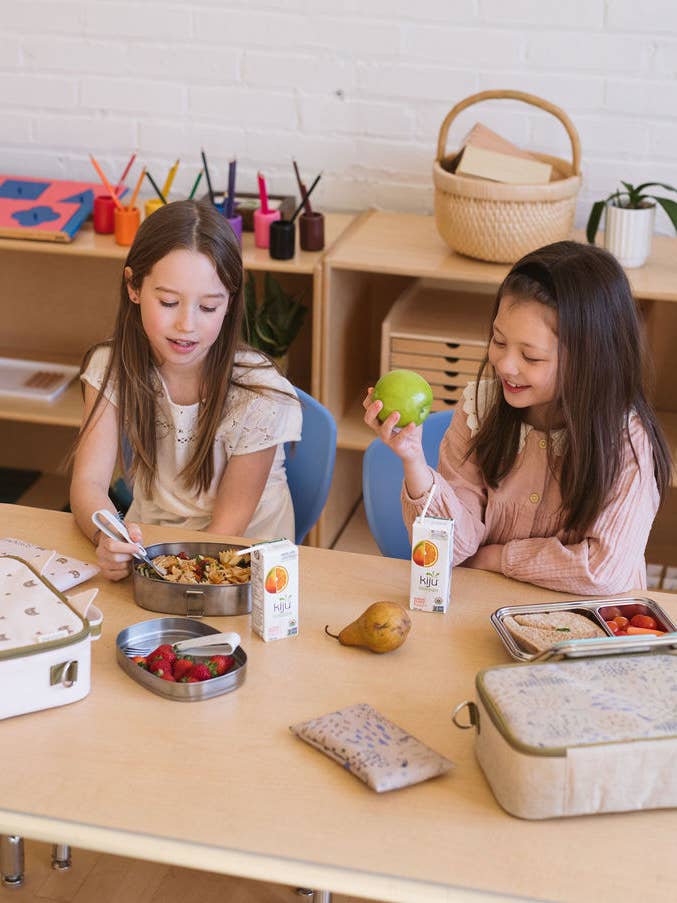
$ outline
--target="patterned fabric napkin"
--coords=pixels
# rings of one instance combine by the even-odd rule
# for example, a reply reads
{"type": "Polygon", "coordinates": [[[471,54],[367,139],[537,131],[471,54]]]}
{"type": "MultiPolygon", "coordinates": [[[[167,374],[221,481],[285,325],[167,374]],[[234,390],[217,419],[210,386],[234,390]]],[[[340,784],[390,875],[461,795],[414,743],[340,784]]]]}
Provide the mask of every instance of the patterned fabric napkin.
{"type": "Polygon", "coordinates": [[[10,538],[0,539],[0,555],[12,555],[20,557],[26,561],[59,590],[63,592],[89,579],[100,572],[98,566],[77,560],[60,554],[54,550],[49,550],[18,539],[10,538]]]}
{"type": "Polygon", "coordinates": [[[290,727],[292,732],[339,763],[377,792],[401,788],[445,773],[453,767],[453,763],[440,755],[390,721],[369,704],[358,704],[290,727]]]}

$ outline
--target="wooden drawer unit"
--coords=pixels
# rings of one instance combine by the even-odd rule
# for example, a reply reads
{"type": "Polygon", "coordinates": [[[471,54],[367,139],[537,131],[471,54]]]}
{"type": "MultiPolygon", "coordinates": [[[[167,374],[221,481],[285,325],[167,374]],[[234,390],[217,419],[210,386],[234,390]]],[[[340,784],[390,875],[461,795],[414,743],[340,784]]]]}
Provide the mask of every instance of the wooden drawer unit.
{"type": "Polygon", "coordinates": [[[433,410],[442,410],[455,406],[468,382],[474,378],[485,355],[494,297],[485,294],[455,291],[446,286],[426,280],[419,280],[404,292],[396,301],[382,324],[381,339],[381,375],[393,369],[411,369],[421,374],[431,385],[434,399],[433,410]]]}

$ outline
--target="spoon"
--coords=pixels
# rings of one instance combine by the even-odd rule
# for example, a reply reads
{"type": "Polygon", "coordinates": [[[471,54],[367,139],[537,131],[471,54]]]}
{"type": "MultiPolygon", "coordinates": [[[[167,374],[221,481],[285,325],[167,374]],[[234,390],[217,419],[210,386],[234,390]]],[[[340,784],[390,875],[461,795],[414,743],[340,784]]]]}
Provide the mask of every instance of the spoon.
{"type": "Polygon", "coordinates": [[[143,561],[151,567],[160,577],[164,578],[167,573],[165,569],[155,564],[149,557],[144,547],[138,543],[135,543],[131,538],[124,523],[106,509],[101,509],[94,512],[91,518],[96,527],[109,537],[115,540],[128,542],[134,544],[139,552],[133,553],[135,558],[143,561]]]}

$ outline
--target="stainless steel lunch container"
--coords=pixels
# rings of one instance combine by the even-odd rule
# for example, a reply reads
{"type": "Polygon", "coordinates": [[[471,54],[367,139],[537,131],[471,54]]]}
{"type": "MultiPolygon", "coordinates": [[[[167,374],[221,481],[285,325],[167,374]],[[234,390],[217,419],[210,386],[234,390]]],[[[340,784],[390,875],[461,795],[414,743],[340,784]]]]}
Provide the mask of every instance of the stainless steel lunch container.
{"type": "Polygon", "coordinates": [[[203,622],[187,618],[167,617],[134,624],[121,631],[116,638],[116,653],[118,664],[133,679],[152,692],[169,699],[191,702],[207,699],[236,690],[245,680],[247,656],[239,645],[233,654],[238,667],[221,676],[197,683],[175,683],[166,681],[142,668],[131,659],[132,655],[146,655],[162,644],[173,644],[183,640],[219,633],[217,629],[203,622]]]}
{"type": "MultiPolygon", "coordinates": [[[[151,611],[190,617],[216,617],[247,614],[251,611],[251,584],[176,584],[154,577],[145,576],[139,569],[144,564],[136,561],[133,568],[133,591],[135,600],[139,606],[151,611]]],[[[218,552],[227,549],[245,548],[245,546],[227,543],[199,542],[177,542],[151,545],[146,548],[150,559],[162,555],[177,555],[182,552],[191,558],[199,554],[218,558],[218,552]]]]}
{"type": "MultiPolygon", "coordinates": [[[[659,629],[669,632],[677,631],[677,627],[659,604],[652,599],[645,597],[626,597],[622,598],[573,600],[557,603],[523,605],[503,607],[492,613],[490,620],[512,658],[522,661],[530,661],[540,655],[523,650],[502,622],[505,617],[528,613],[543,614],[550,612],[568,611],[587,616],[610,637],[613,635],[602,615],[602,610],[610,607],[641,606],[644,611],[655,619],[659,629]]],[[[564,639],[568,643],[577,641],[564,639]]]]}

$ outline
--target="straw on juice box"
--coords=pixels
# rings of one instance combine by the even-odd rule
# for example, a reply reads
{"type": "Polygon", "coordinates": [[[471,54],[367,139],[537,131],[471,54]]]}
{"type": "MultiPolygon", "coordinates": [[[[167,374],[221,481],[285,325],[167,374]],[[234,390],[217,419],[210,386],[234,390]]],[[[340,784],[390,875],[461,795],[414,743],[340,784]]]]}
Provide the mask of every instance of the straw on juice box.
{"type": "Polygon", "coordinates": [[[299,586],[298,577],[298,547],[288,539],[259,544],[251,551],[252,629],[266,642],[298,635],[299,586]]]}

